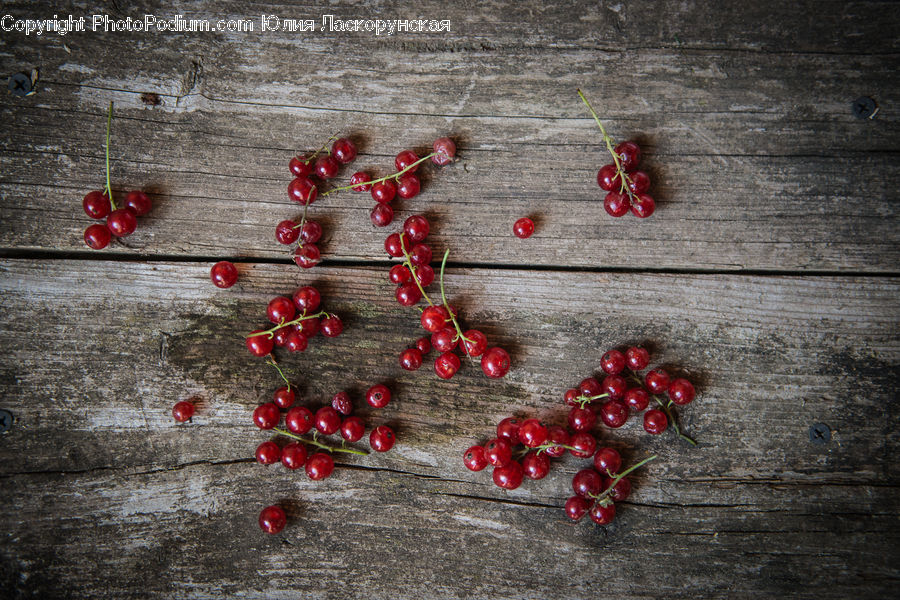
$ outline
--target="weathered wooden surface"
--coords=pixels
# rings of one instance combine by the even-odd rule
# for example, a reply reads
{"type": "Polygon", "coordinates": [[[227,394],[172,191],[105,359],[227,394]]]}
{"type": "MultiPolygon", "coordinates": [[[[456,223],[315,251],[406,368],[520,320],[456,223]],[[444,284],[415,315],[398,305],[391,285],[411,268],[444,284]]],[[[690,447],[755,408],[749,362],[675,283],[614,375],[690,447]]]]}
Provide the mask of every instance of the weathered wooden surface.
{"type": "Polygon", "coordinates": [[[209,2],[53,5],[7,1],[2,12],[23,19],[88,14],[206,18],[296,17],[450,19],[452,32],[377,37],[368,33],[44,34],[0,33],[0,61],[6,73],[41,69],[35,96],[0,95],[0,407],[15,414],[14,427],[0,439],[0,597],[622,598],[886,598],[900,579],[898,466],[900,323],[897,216],[900,14],[890,2],[690,3],[645,2],[463,2],[284,4],[209,2]],[[421,196],[398,204],[398,220],[423,211],[433,222],[435,249],[452,248],[448,290],[470,323],[510,350],[516,368],[497,383],[468,365],[450,382],[399,369],[397,353],[421,334],[413,312],[393,301],[381,244],[386,231],[371,228],[369,195],[343,194],[319,200],[310,214],[325,225],[324,266],[300,273],[273,238],[275,223],[300,213],[286,198],[288,158],[335,132],[355,136],[362,152],[352,167],[386,174],[396,152],[450,133],[459,141],[461,161],[425,177],[421,196]],[[608,528],[568,522],[561,510],[580,462],[568,457],[546,479],[506,493],[461,465],[462,450],[489,437],[498,419],[513,413],[563,422],[562,391],[595,371],[606,348],[645,342],[657,361],[689,374],[700,395],[681,417],[699,448],[644,434],[636,421],[602,436],[633,462],[653,452],[660,457],[635,475],[635,492],[608,528]],[[313,282],[348,326],[337,340],[316,339],[304,355],[279,355],[307,404],[315,406],[341,388],[358,395],[373,382],[389,381],[398,398],[382,411],[358,410],[371,422],[391,422],[401,441],[388,454],[348,459],[323,483],[252,461],[253,450],[266,437],[250,423],[250,411],[280,384],[276,373],[242,348],[241,334],[263,324],[266,301],[313,282]],[[641,141],[660,210],[648,221],[607,218],[594,177],[604,158],[599,132],[574,92],[584,88],[614,136],[641,141]],[[156,204],[133,236],[101,253],[84,249],[82,195],[103,185],[105,110],[116,101],[111,160],[114,190],[146,188],[156,204]],[[260,508],[275,501],[289,507],[290,525],[279,537],[264,536],[255,523],[260,508]],[[207,280],[211,260],[241,257],[239,285],[219,291],[207,280]],[[171,405],[189,397],[201,403],[193,424],[175,425],[171,405]],[[526,242],[511,237],[511,223],[525,214],[536,215],[538,233],[526,242]],[[881,106],[871,121],[853,118],[849,104],[865,94],[881,106]],[[824,446],[808,441],[812,423],[830,424],[834,438],[824,446]]]}

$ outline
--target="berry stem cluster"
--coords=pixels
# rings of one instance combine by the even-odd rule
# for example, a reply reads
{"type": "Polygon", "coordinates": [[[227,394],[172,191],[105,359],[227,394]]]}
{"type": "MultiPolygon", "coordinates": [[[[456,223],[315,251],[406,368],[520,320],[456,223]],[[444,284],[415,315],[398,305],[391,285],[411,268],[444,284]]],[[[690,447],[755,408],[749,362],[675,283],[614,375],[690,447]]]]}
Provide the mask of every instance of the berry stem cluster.
{"type": "Polygon", "coordinates": [[[295,439],[309,445],[331,452],[341,452],[345,453],[365,456],[369,454],[367,451],[344,447],[343,445],[339,447],[332,446],[322,443],[317,440],[317,432],[313,432],[313,438],[311,439],[296,435],[288,431],[276,427],[272,429],[274,432],[289,438],[295,439]]]}

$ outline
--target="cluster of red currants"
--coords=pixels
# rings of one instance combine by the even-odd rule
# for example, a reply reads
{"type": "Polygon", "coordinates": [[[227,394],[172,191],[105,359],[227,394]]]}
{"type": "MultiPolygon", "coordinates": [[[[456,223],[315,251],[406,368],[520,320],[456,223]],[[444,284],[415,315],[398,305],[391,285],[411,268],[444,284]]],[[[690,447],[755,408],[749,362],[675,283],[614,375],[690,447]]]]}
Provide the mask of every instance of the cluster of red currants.
{"type": "Polygon", "coordinates": [[[435,279],[434,269],[430,265],[433,255],[432,248],[423,242],[431,229],[427,219],[421,215],[413,215],[406,220],[402,232],[390,234],[386,239],[384,246],[389,256],[403,259],[402,263],[392,266],[388,274],[390,281],[398,286],[394,294],[399,304],[409,307],[416,306],[423,298],[429,305],[422,310],[420,319],[422,327],[431,334],[430,338],[421,338],[414,346],[403,351],[400,356],[400,365],[407,370],[417,370],[432,347],[440,353],[434,363],[435,373],[442,379],[451,379],[461,367],[461,359],[453,350],[459,348],[463,355],[475,358],[480,357],[482,371],[490,378],[500,378],[506,375],[510,367],[509,355],[500,347],[488,347],[488,337],[479,330],[471,329],[464,332],[459,323],[457,310],[448,304],[444,290],[443,279],[444,269],[449,251],[445,252],[439,278],[442,304],[434,303],[425,290],[435,279]]]}
{"type": "Polygon", "coordinates": [[[624,501],[630,495],[632,487],[627,475],[657,457],[654,455],[621,472],[622,460],[618,451],[609,447],[602,447],[597,450],[593,457],[593,467],[582,469],[573,476],[572,487],[575,494],[566,501],[564,508],[566,515],[576,522],[588,514],[592,521],[600,525],[606,525],[612,522],[616,513],[615,502],[624,501]]]}
{"type": "Polygon", "coordinates": [[[321,295],[314,286],[304,286],[297,289],[290,298],[285,296],[276,296],[268,303],[266,312],[268,319],[276,325],[266,330],[255,330],[246,337],[246,346],[253,356],[264,357],[270,355],[275,346],[287,348],[291,352],[301,352],[307,349],[309,339],[320,333],[326,337],[335,337],[343,333],[343,323],[337,315],[322,311],[316,312],[321,302],[321,295]]]}
{"type": "Polygon", "coordinates": [[[99,220],[106,219],[106,224],[93,224],[87,227],[84,233],[85,244],[90,248],[99,250],[107,247],[113,236],[118,238],[127,236],[133,233],[137,227],[137,217],[147,214],[152,209],[152,201],[146,193],[140,190],[128,192],[120,209],[116,206],[111,188],[109,161],[109,144],[113,105],[112,101],[109,106],[106,142],[106,185],[104,189],[89,192],[83,199],[83,209],[89,217],[99,220]]]}
{"type": "Polygon", "coordinates": [[[697,443],[682,433],[675,420],[674,405],[687,405],[695,398],[695,388],[686,378],[672,378],[662,367],[649,370],[642,379],[638,373],[648,367],[650,358],[646,349],[639,347],[630,347],[624,353],[615,349],[606,352],[601,359],[601,368],[606,375],[602,382],[591,376],[581,381],[577,388],[570,388],[564,394],[565,403],[572,407],[568,416],[569,426],[576,431],[589,431],[594,427],[598,414],[603,423],[610,428],[621,428],[627,421],[631,411],[640,412],[648,408],[651,398],[655,401],[659,408],[647,410],[643,419],[643,427],[649,434],[662,434],[670,424],[679,436],[692,444],[697,443]],[[595,410],[595,404],[602,401],[599,408],[595,410]]]}
{"type": "Polygon", "coordinates": [[[600,168],[597,175],[597,182],[601,189],[608,192],[604,200],[604,207],[607,213],[614,217],[621,217],[630,212],[641,219],[652,215],[656,206],[654,199],[647,193],[651,183],[647,172],[637,170],[640,162],[642,153],[639,145],[632,141],[626,141],[614,146],[614,140],[608,136],[596,113],[580,90],[578,94],[589,109],[601,131],[607,149],[612,156],[613,162],[600,168]]]}

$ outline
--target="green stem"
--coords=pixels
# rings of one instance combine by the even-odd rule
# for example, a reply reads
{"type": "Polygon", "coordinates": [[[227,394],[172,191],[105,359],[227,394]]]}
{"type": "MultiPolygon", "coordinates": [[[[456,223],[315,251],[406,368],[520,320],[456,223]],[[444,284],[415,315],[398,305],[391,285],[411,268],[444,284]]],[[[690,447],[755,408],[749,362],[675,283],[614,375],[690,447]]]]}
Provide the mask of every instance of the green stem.
{"type": "Polygon", "coordinates": [[[605,393],[594,396],[590,396],[580,395],[575,398],[575,402],[579,403],[581,408],[584,408],[586,404],[588,404],[596,400],[604,398],[609,397],[609,393],[605,393]]]}
{"type": "Polygon", "coordinates": [[[351,448],[341,447],[334,447],[321,443],[314,439],[309,439],[278,428],[272,429],[277,433],[316,447],[331,452],[340,452],[364,456],[370,454],[366,451],[351,448]]]}
{"type": "Polygon", "coordinates": [[[105,190],[111,204],[112,210],[116,210],[116,206],[113,197],[111,188],[110,167],[109,155],[111,123],[113,111],[113,102],[110,100],[108,111],[108,116],[106,132],[106,147],[105,151],[106,169],[106,188],[105,190]]]}
{"type": "MultiPolygon", "coordinates": [[[[328,138],[322,147],[321,147],[312,154],[304,159],[303,160],[304,163],[307,164],[314,159],[327,147],[329,142],[333,140],[337,139],[337,133],[328,138]]],[[[299,159],[299,153],[298,156],[299,159]]]]}
{"type": "Polygon", "coordinates": [[[631,181],[631,177],[624,171],[619,158],[614,149],[613,141],[606,132],[597,114],[579,88],[578,94],[591,113],[600,130],[607,148],[614,162],[620,182],[620,193],[626,193],[631,199],[635,198],[628,185],[631,181]]]}
{"type": "Polygon", "coordinates": [[[289,380],[287,379],[282,370],[275,360],[273,355],[269,354],[267,358],[266,362],[275,368],[278,372],[281,377],[287,385],[287,389],[290,390],[292,386],[289,380]]]}
{"type": "Polygon", "coordinates": [[[607,500],[610,493],[617,483],[626,476],[638,468],[657,458],[656,454],[636,464],[614,477],[606,490],[598,494],[591,494],[590,497],[600,502],[607,500]]]}
{"type": "Polygon", "coordinates": [[[559,447],[570,451],[571,452],[582,452],[582,449],[563,444],[557,443],[546,443],[541,445],[534,448],[530,448],[529,450],[534,450],[539,453],[544,452],[550,449],[559,447]]]}
{"type": "MultiPolygon", "coordinates": [[[[423,162],[440,153],[437,152],[433,152],[406,167],[402,170],[396,173],[379,178],[365,183],[365,185],[373,185],[391,179],[397,179],[404,174],[423,162]]],[[[350,189],[362,185],[358,183],[345,186],[333,188],[322,194],[322,197],[328,196],[329,194],[350,189]]]]}
{"type": "Polygon", "coordinates": [[[266,335],[270,338],[274,337],[274,332],[280,328],[296,324],[308,319],[331,316],[329,312],[321,311],[312,315],[305,315],[305,313],[299,317],[291,321],[281,323],[273,327],[268,330],[251,333],[246,335],[247,338],[257,336],[266,335]]]}
{"type": "MultiPolygon", "coordinates": [[[[446,262],[449,255],[450,250],[446,249],[444,254],[441,265],[439,277],[439,282],[442,301],[457,332],[457,338],[465,342],[471,342],[471,340],[465,337],[457,320],[446,298],[444,286],[444,274],[446,262]]],[[[465,350],[465,346],[463,346],[463,350],[465,350]]]]}
{"type": "Polygon", "coordinates": [[[404,238],[405,232],[401,232],[399,235],[401,245],[401,249],[405,258],[404,263],[410,271],[414,282],[415,282],[423,297],[428,303],[431,306],[435,306],[425,291],[416,274],[416,268],[413,264],[410,256],[405,247],[404,238]]]}
{"type": "Polygon", "coordinates": [[[305,225],[309,203],[307,201],[304,205],[303,214],[302,212],[301,222],[293,227],[292,229],[301,229],[305,225]]]}
{"type": "Polygon", "coordinates": [[[694,446],[698,445],[696,441],[682,433],[678,425],[674,414],[671,410],[671,400],[667,403],[663,402],[657,395],[653,395],[654,400],[655,400],[665,413],[669,422],[677,435],[694,446]]]}

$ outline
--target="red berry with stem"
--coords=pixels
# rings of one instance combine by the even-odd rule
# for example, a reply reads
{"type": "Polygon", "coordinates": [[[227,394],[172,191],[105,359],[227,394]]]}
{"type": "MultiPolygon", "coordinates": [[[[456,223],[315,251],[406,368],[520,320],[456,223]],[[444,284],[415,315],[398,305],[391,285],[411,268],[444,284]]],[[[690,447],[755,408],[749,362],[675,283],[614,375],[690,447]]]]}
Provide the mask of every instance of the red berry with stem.
{"type": "Polygon", "coordinates": [[[601,368],[608,374],[613,375],[617,375],[624,370],[626,363],[626,358],[624,354],[617,350],[610,350],[601,357],[601,368]]]}
{"type": "Polygon", "coordinates": [[[650,188],[650,179],[646,172],[640,171],[635,171],[629,175],[630,181],[627,186],[630,191],[634,194],[643,194],[650,188]]]}
{"type": "Polygon", "coordinates": [[[365,431],[365,426],[363,421],[360,417],[350,416],[343,420],[340,429],[341,437],[348,442],[356,442],[363,438],[365,431]]]}
{"type": "Polygon", "coordinates": [[[306,473],[309,478],[313,480],[319,480],[324,479],[330,476],[334,469],[334,463],[333,459],[330,455],[323,452],[317,452],[308,458],[305,467],[306,473]]]}
{"type": "Polygon", "coordinates": [[[498,347],[492,347],[483,354],[481,360],[481,365],[483,373],[490,378],[501,378],[507,374],[510,368],[510,361],[509,356],[506,351],[498,347]]]}
{"type": "Polygon", "coordinates": [[[191,419],[195,411],[193,403],[186,401],[179,401],[173,406],[172,413],[174,419],[178,422],[185,422],[191,419]]]}
{"type": "Polygon", "coordinates": [[[389,256],[396,258],[403,257],[403,246],[401,242],[400,234],[394,233],[388,236],[385,240],[384,247],[389,256]]]}
{"type": "Polygon", "coordinates": [[[612,486],[609,495],[614,501],[621,502],[625,500],[629,497],[632,488],[629,478],[623,477],[612,486]]]}
{"type": "Polygon", "coordinates": [[[314,171],[317,176],[322,179],[329,179],[334,178],[338,173],[340,164],[332,155],[327,155],[321,156],[316,160],[314,167],[314,171]]]}
{"type": "Polygon", "coordinates": [[[323,336],[332,338],[340,335],[343,331],[343,321],[336,315],[330,315],[321,320],[320,329],[323,336]]]}
{"type": "Polygon", "coordinates": [[[352,414],[352,402],[348,393],[344,391],[342,391],[335,394],[332,398],[331,406],[341,414],[346,416],[352,414]]]}
{"type": "Polygon", "coordinates": [[[313,267],[319,263],[321,259],[321,255],[318,247],[314,244],[303,244],[295,249],[293,253],[293,258],[295,263],[302,268],[308,269],[313,267]]]}
{"type": "Polygon", "coordinates": [[[312,163],[307,159],[295,156],[290,159],[289,164],[289,170],[294,177],[308,177],[312,172],[312,163]]]}
{"type": "Polygon", "coordinates": [[[210,272],[210,276],[212,281],[215,286],[223,289],[232,287],[236,282],[238,278],[238,271],[234,264],[228,261],[221,261],[214,264],[210,272]]]}
{"type": "Polygon", "coordinates": [[[395,264],[389,271],[389,280],[393,283],[399,285],[410,281],[412,276],[408,268],[403,264],[395,264]]]}
{"type": "Polygon", "coordinates": [[[431,284],[434,280],[435,276],[434,269],[429,265],[418,265],[415,270],[415,275],[420,285],[424,288],[431,284]]]}
{"type": "Polygon", "coordinates": [[[627,422],[628,416],[628,409],[626,405],[619,400],[609,400],[602,405],[599,412],[602,420],[609,428],[618,428],[622,426],[627,422]]]}
{"type": "Polygon", "coordinates": [[[433,255],[431,247],[426,244],[420,243],[416,243],[409,251],[410,260],[412,264],[417,266],[426,265],[432,261],[433,255]]]}
{"type": "Polygon", "coordinates": [[[295,329],[289,332],[288,332],[285,338],[285,346],[288,351],[293,353],[306,351],[308,344],[308,337],[295,329]]]}
{"type": "Polygon", "coordinates": [[[111,202],[109,197],[102,191],[95,191],[87,193],[83,200],[83,208],[87,216],[96,219],[104,219],[111,213],[111,202]]]}
{"type": "Polygon", "coordinates": [[[432,348],[430,340],[428,337],[421,337],[416,341],[415,345],[418,350],[424,355],[426,355],[430,352],[432,348]]]}
{"type": "Polygon", "coordinates": [[[629,369],[633,371],[640,371],[647,367],[649,363],[649,353],[646,349],[639,347],[630,347],[626,352],[626,361],[629,369]]]}
{"type": "Polygon", "coordinates": [[[595,426],[597,415],[592,409],[588,408],[573,407],[570,411],[568,417],[568,423],[570,428],[578,432],[589,431],[595,426]]]}
{"type": "Polygon", "coordinates": [[[316,243],[321,239],[323,231],[321,226],[318,222],[312,221],[307,221],[300,230],[300,238],[304,244],[316,243]]]}
{"type": "Polygon", "coordinates": [[[317,196],[318,190],[316,186],[310,178],[306,177],[297,177],[291,181],[288,187],[288,195],[291,200],[304,205],[313,203],[317,196]]]}
{"type": "Polygon", "coordinates": [[[609,375],[604,378],[602,385],[603,390],[611,399],[621,399],[624,395],[628,387],[627,380],[620,375],[609,375]]]}
{"type": "Polygon", "coordinates": [[[446,137],[436,139],[433,145],[433,150],[436,154],[431,159],[433,163],[439,166],[444,166],[451,163],[456,153],[456,145],[450,138],[446,137]]]}
{"type": "Polygon", "coordinates": [[[253,421],[260,429],[267,430],[274,428],[280,420],[281,413],[275,404],[270,402],[261,405],[256,408],[253,413],[253,421]]]}
{"type": "Polygon", "coordinates": [[[382,408],[390,402],[391,398],[391,393],[387,386],[380,384],[376,384],[368,389],[365,397],[368,404],[375,408],[382,408]]]}
{"type": "Polygon", "coordinates": [[[284,245],[290,245],[297,241],[300,235],[300,230],[296,228],[296,223],[290,220],[283,220],[276,226],[275,235],[277,241],[284,245]]]}
{"type": "Polygon", "coordinates": [[[603,478],[598,472],[591,468],[587,468],[581,470],[576,473],[572,480],[572,485],[574,492],[578,495],[586,498],[599,493],[601,490],[603,482],[603,478]]]}
{"type": "Polygon", "coordinates": [[[296,313],[295,305],[291,299],[283,296],[277,296],[268,302],[267,311],[267,317],[272,322],[278,324],[292,320],[296,313]]]}
{"type": "Polygon", "coordinates": [[[538,453],[532,450],[522,459],[522,465],[525,476],[533,480],[538,480],[542,479],[548,475],[551,466],[549,457],[544,453],[538,453]]]}
{"type": "Polygon", "coordinates": [[[135,214],[130,208],[120,208],[111,212],[107,218],[107,226],[112,234],[117,237],[126,237],[135,231],[137,226],[137,222],[135,214]]]}
{"type": "Polygon", "coordinates": [[[397,301],[403,306],[410,307],[415,305],[421,300],[422,296],[421,292],[416,284],[411,282],[409,282],[399,286],[396,291],[395,294],[397,301]]]}
{"type": "Polygon", "coordinates": [[[461,366],[460,358],[455,354],[451,352],[443,352],[435,361],[434,368],[437,375],[442,379],[449,379],[453,377],[461,366]]]}
{"type": "Polygon", "coordinates": [[[663,411],[656,409],[650,409],[644,415],[644,421],[643,426],[645,431],[651,434],[656,435],[662,434],[668,426],[668,420],[665,413],[663,411]]]}
{"type": "Polygon", "coordinates": [[[468,469],[475,472],[481,471],[488,466],[488,461],[486,457],[484,447],[475,445],[469,448],[465,452],[463,458],[463,462],[468,469]]]}
{"type": "Polygon", "coordinates": [[[606,474],[617,474],[621,468],[622,460],[618,451],[613,448],[604,447],[598,449],[593,458],[594,467],[599,473],[606,474]]]}
{"type": "Polygon", "coordinates": [[[581,395],[587,397],[594,397],[602,394],[603,392],[601,384],[593,377],[588,377],[580,382],[578,390],[581,395]]]}
{"type": "Polygon", "coordinates": [[[375,428],[370,434],[369,440],[371,448],[377,452],[387,452],[394,446],[395,440],[395,435],[391,428],[385,425],[382,425],[375,428]]]}
{"type": "Polygon", "coordinates": [[[307,318],[299,323],[294,325],[295,329],[306,337],[311,338],[318,334],[320,327],[320,318],[307,318]]]}
{"type": "Polygon", "coordinates": [[[288,430],[293,433],[299,435],[303,435],[312,429],[314,425],[314,418],[312,413],[307,407],[293,407],[285,414],[285,424],[288,430]]]}
{"type": "Polygon", "coordinates": [[[662,394],[667,391],[670,383],[670,376],[666,371],[660,368],[649,371],[645,376],[645,384],[652,394],[662,394]]]}
{"type": "Polygon", "coordinates": [[[616,192],[609,192],[604,199],[604,207],[607,213],[614,217],[621,217],[628,213],[630,206],[630,201],[627,195],[616,192]]]}
{"type": "Polygon", "coordinates": [[[464,339],[462,341],[462,347],[465,354],[469,356],[476,357],[483,355],[487,348],[488,340],[485,334],[478,330],[471,329],[466,331],[464,334],[464,339]]]}
{"type": "Polygon", "coordinates": [[[339,138],[332,143],[331,154],[338,163],[347,164],[353,161],[357,155],[357,149],[354,143],[350,140],[346,138],[339,138]]]}
{"type": "Polygon", "coordinates": [[[519,443],[519,429],[521,425],[520,420],[514,417],[506,417],[497,426],[496,431],[498,439],[505,439],[513,446],[519,443]]]}
{"type": "Polygon", "coordinates": [[[264,508],[261,512],[259,518],[259,524],[262,530],[269,534],[276,534],[283,530],[287,521],[284,510],[276,505],[264,508]]]}
{"type": "Polygon", "coordinates": [[[593,502],[581,496],[573,496],[566,501],[564,509],[567,516],[574,521],[578,521],[585,516],[593,504],[593,502]]]}
{"type": "Polygon", "coordinates": [[[579,406],[579,403],[576,402],[576,398],[580,395],[579,389],[571,388],[564,393],[564,401],[566,405],[571,406],[579,406]]]}
{"type": "Polygon", "coordinates": [[[416,348],[410,348],[402,352],[399,359],[400,365],[404,370],[410,371],[414,371],[420,368],[422,364],[423,358],[421,351],[416,348]]]}
{"type": "Polygon", "coordinates": [[[399,177],[397,184],[397,195],[404,199],[409,199],[415,197],[420,192],[421,186],[419,179],[415,174],[407,173],[399,177]]]}
{"type": "Polygon", "coordinates": [[[293,326],[285,326],[279,328],[275,330],[273,340],[276,347],[284,347],[287,342],[287,338],[290,333],[294,331],[293,326]]]}
{"type": "Polygon", "coordinates": [[[584,432],[576,432],[571,438],[569,444],[573,449],[570,450],[571,454],[579,458],[588,458],[592,456],[596,449],[596,440],[590,433],[584,432]]]}
{"type": "Polygon", "coordinates": [[[629,173],[636,170],[641,160],[641,148],[634,142],[628,140],[617,145],[614,149],[615,154],[619,157],[620,164],[623,170],[629,173]]]}
{"type": "Polygon", "coordinates": [[[370,213],[370,218],[374,226],[379,227],[384,227],[388,225],[392,222],[394,216],[394,212],[390,205],[380,203],[375,205],[370,213]]]}
{"type": "Polygon", "coordinates": [[[497,467],[493,470],[492,477],[494,483],[499,487],[509,490],[517,489],[522,483],[524,476],[524,470],[522,464],[516,461],[512,461],[501,467],[497,467]]]}
{"type": "Polygon", "coordinates": [[[524,217],[515,221],[513,228],[513,232],[515,236],[521,239],[528,239],[534,232],[535,226],[533,221],[530,218],[524,217]]]}
{"type": "MultiPolygon", "coordinates": [[[[419,158],[414,151],[407,150],[399,152],[395,159],[395,165],[398,172],[402,171],[414,163],[419,160],[419,158]]],[[[418,165],[406,172],[408,173],[414,173],[419,169],[418,165]]]]}
{"type": "Polygon", "coordinates": [[[496,467],[500,467],[509,463],[512,458],[512,445],[506,439],[496,438],[489,441],[484,447],[485,456],[489,464],[496,467]]]}
{"type": "Polygon", "coordinates": [[[337,411],[332,406],[323,406],[316,411],[314,419],[314,423],[316,430],[325,435],[331,435],[338,431],[341,423],[341,418],[337,411]]]}
{"type": "Polygon", "coordinates": [[[413,215],[408,217],[404,223],[404,229],[407,239],[414,243],[423,241],[426,238],[430,231],[430,227],[429,223],[425,217],[421,215],[413,215]]]}
{"type": "Polygon", "coordinates": [[[267,465],[273,464],[279,461],[281,457],[281,449],[274,441],[264,441],[257,448],[255,456],[257,461],[262,464],[267,465]]]}
{"type": "Polygon", "coordinates": [[[294,304],[299,311],[309,314],[315,311],[320,306],[321,300],[321,295],[315,287],[309,286],[304,286],[299,288],[293,293],[292,298],[294,304]]]}
{"type": "Polygon", "coordinates": [[[449,327],[445,327],[432,335],[431,340],[432,346],[439,352],[445,353],[454,350],[458,344],[457,334],[455,329],[449,327]]]}
{"type": "Polygon", "coordinates": [[[371,195],[374,200],[380,204],[388,204],[393,200],[396,194],[396,186],[392,180],[385,180],[373,184],[371,190],[371,195]]]}
{"type": "Polygon", "coordinates": [[[352,190],[356,192],[361,192],[370,191],[372,187],[370,183],[372,180],[372,176],[365,172],[355,172],[350,179],[350,184],[354,186],[352,190]]]}
{"type": "Polygon", "coordinates": [[[97,224],[92,224],[85,229],[84,236],[84,240],[86,245],[91,248],[97,250],[107,247],[111,240],[112,235],[109,230],[105,225],[97,224]]]}
{"type": "Polygon", "coordinates": [[[260,330],[255,330],[250,336],[246,338],[246,345],[248,349],[254,356],[261,357],[268,355],[272,350],[274,346],[274,341],[268,334],[264,333],[260,330]]]}
{"type": "Polygon", "coordinates": [[[296,395],[292,387],[283,386],[279,388],[274,392],[273,401],[279,409],[288,409],[293,405],[296,399],[296,395]]]}
{"type": "Polygon", "coordinates": [[[681,378],[677,378],[670,383],[668,387],[668,395],[672,402],[678,405],[685,405],[690,403],[695,397],[695,391],[694,387],[687,379],[681,378]]]}
{"type": "Polygon", "coordinates": [[[422,327],[431,333],[435,333],[445,328],[450,321],[450,315],[445,307],[436,305],[425,308],[422,313],[420,319],[422,327]]]}
{"type": "Polygon", "coordinates": [[[126,196],[124,206],[131,209],[136,216],[143,216],[150,212],[152,206],[152,202],[149,196],[143,191],[136,190],[134,191],[130,191],[126,196]]]}
{"type": "Polygon", "coordinates": [[[527,447],[532,448],[540,446],[547,441],[549,434],[548,428],[537,419],[531,418],[521,422],[518,433],[519,441],[527,447]]]}
{"type": "Polygon", "coordinates": [[[307,458],[308,452],[304,444],[296,442],[290,442],[282,449],[281,458],[282,463],[287,469],[295,470],[301,467],[305,464],[307,458]]]}
{"type": "Polygon", "coordinates": [[[647,408],[649,401],[649,394],[642,388],[631,388],[625,394],[623,400],[630,409],[636,412],[640,412],[647,408]]]}
{"type": "Polygon", "coordinates": [[[641,193],[636,196],[631,206],[631,212],[636,216],[640,218],[646,218],[652,215],[655,210],[655,201],[651,196],[645,193],[641,193]]]}
{"type": "Polygon", "coordinates": [[[547,444],[556,444],[543,451],[550,457],[558,458],[565,454],[566,448],[562,447],[570,444],[570,436],[564,428],[557,426],[549,427],[547,444]]]}
{"type": "Polygon", "coordinates": [[[599,503],[595,503],[589,511],[588,513],[592,521],[600,525],[606,525],[612,522],[614,519],[616,511],[614,502],[606,505],[599,503]]]}
{"type": "Polygon", "coordinates": [[[602,190],[609,192],[619,188],[620,186],[620,179],[615,164],[607,164],[600,168],[597,175],[597,183],[602,190]]]}

